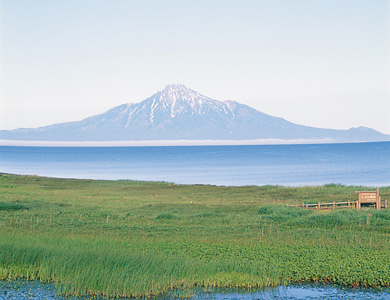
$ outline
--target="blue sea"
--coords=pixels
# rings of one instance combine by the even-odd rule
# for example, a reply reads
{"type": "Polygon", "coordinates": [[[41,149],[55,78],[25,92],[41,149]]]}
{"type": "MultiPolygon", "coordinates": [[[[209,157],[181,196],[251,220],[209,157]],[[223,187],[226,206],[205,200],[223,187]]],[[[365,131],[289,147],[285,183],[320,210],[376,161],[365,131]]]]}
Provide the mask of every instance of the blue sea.
{"type": "Polygon", "coordinates": [[[187,146],[113,147],[34,147],[0,146],[0,172],[66,178],[97,179],[115,180],[120,179],[174,182],[180,184],[203,184],[240,186],[245,185],[280,185],[289,186],[320,185],[332,183],[348,185],[383,186],[390,186],[390,142],[372,143],[289,145],[220,146],[187,146]]]}

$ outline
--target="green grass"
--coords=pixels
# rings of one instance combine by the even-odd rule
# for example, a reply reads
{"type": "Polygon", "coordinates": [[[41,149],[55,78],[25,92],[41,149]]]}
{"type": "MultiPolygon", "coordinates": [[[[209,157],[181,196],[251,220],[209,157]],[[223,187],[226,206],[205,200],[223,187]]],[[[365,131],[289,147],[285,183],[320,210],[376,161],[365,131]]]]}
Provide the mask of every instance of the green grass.
{"type": "MultiPolygon", "coordinates": [[[[372,209],[323,211],[319,212],[285,206],[291,204],[356,200],[355,191],[369,188],[337,185],[293,188],[277,186],[225,187],[130,181],[100,181],[45,178],[30,176],[0,175],[0,279],[38,279],[44,281],[54,281],[64,295],[101,295],[109,297],[147,297],[165,294],[177,289],[185,296],[196,287],[234,287],[251,288],[299,282],[330,282],[346,286],[390,287],[390,210],[377,211],[372,209]]],[[[381,198],[390,200],[390,187],[380,188],[381,198]]]]}

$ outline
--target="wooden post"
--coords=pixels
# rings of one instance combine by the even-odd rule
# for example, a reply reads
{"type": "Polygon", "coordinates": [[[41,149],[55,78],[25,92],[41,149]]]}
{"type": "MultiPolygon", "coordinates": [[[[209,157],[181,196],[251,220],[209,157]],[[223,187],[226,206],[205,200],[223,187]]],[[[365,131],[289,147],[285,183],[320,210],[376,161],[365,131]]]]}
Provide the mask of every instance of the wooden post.
{"type": "Polygon", "coordinates": [[[302,203],[302,208],[304,208],[304,203],[302,203]]]}
{"type": "Polygon", "coordinates": [[[348,208],[350,208],[350,200],[348,200],[348,208]]]}
{"type": "Polygon", "coordinates": [[[335,201],[333,201],[333,209],[335,209],[335,201]]]}
{"type": "Polygon", "coordinates": [[[388,207],[387,204],[387,200],[385,200],[385,209],[389,208],[388,207]]]}
{"type": "Polygon", "coordinates": [[[379,195],[379,187],[377,187],[377,210],[381,210],[381,199],[379,195]]]}
{"type": "Polygon", "coordinates": [[[356,201],[356,209],[359,210],[360,210],[360,202],[358,201],[356,201]]]}
{"type": "Polygon", "coordinates": [[[321,210],[321,205],[319,201],[318,204],[318,210],[321,210]]]}
{"type": "Polygon", "coordinates": [[[366,222],[367,226],[370,226],[370,219],[372,216],[372,214],[368,214],[367,217],[367,221],[366,222]]]}

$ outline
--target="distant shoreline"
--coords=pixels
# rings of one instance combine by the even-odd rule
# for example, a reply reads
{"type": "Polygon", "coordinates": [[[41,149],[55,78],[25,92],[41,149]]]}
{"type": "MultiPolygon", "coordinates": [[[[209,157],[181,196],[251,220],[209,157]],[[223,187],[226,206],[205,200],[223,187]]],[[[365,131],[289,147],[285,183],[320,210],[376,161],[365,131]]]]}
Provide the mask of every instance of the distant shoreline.
{"type": "MultiPolygon", "coordinates": [[[[235,140],[151,140],[129,141],[35,141],[13,140],[0,140],[0,146],[21,146],[44,147],[129,147],[152,146],[215,146],[252,145],[287,145],[310,144],[321,144],[344,143],[342,142],[337,142],[332,139],[292,139],[288,140],[280,139],[271,139],[235,140]]],[[[365,141],[360,141],[354,143],[367,142],[365,141]]]]}
{"type": "Polygon", "coordinates": [[[262,184],[258,185],[254,184],[242,185],[231,185],[199,183],[178,183],[169,181],[153,180],[124,179],[110,179],[88,178],[82,178],[73,176],[67,177],[44,175],[33,174],[23,173],[16,173],[4,172],[0,171],[0,176],[11,176],[16,177],[37,178],[59,180],[91,181],[94,182],[98,181],[105,182],[133,182],[155,184],[169,184],[177,186],[195,186],[202,187],[229,188],[245,188],[249,187],[260,188],[267,186],[274,187],[291,188],[295,189],[307,187],[308,188],[317,188],[329,186],[353,187],[362,189],[373,189],[377,187],[381,188],[390,188],[390,183],[380,184],[353,184],[331,183],[326,183],[314,185],[309,185],[305,184],[299,185],[268,184],[262,184]]]}

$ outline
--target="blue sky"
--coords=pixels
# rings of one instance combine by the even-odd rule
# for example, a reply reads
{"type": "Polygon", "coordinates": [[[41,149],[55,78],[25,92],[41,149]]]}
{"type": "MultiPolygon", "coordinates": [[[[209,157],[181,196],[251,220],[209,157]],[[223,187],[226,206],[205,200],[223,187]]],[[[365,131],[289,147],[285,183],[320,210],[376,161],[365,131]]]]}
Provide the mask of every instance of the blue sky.
{"type": "Polygon", "coordinates": [[[180,83],[216,100],[234,100],[251,106],[263,112],[301,124],[320,127],[345,129],[358,126],[367,126],[390,134],[390,1],[384,0],[303,0],[209,1],[93,0],[1,0],[1,80],[0,129],[41,126],[59,122],[78,120],[124,103],[141,101],[172,83],[180,83]]]}

